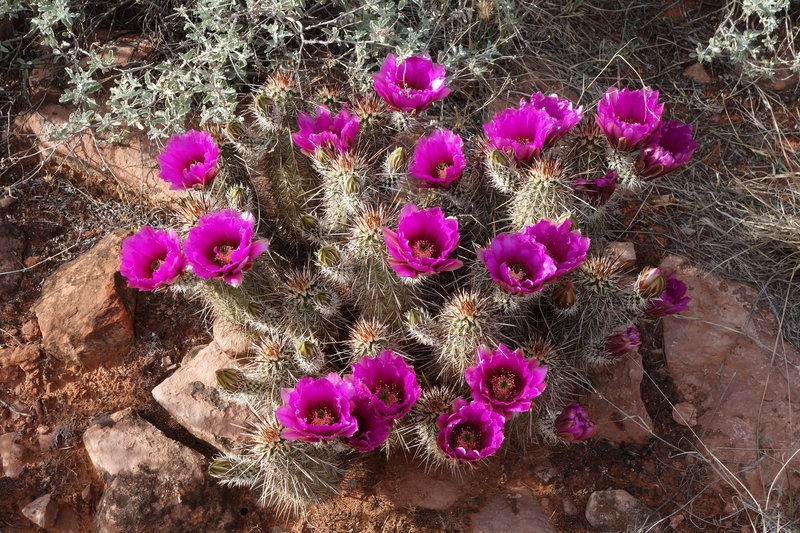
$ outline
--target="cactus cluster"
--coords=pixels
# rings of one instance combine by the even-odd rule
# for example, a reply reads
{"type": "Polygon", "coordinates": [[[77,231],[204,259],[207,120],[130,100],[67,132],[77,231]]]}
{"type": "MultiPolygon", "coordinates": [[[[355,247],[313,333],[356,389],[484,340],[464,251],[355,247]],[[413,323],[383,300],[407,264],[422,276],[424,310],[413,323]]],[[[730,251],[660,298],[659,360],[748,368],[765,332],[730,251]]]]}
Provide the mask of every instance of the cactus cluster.
{"type": "Polygon", "coordinates": [[[230,123],[212,132],[173,137],[162,156],[162,177],[187,192],[169,232],[146,227],[123,245],[122,272],[132,285],[148,290],[168,286],[202,300],[214,313],[239,326],[253,344],[248,359],[216,373],[221,393],[252,408],[258,421],[249,429],[250,446],[212,462],[210,472],[224,483],[254,488],[262,503],[295,513],[334,490],[350,455],[380,448],[387,454],[408,450],[427,466],[458,470],[496,452],[508,438],[526,446],[583,440],[593,435],[593,426],[577,401],[590,367],[605,364],[638,345],[637,320],[681,311],[687,303],[681,283],[651,267],[636,275],[625,271],[605,247],[602,221],[623,191],[680,166],[696,147],[689,127],[662,121],[657,91],[608,89],[592,122],[567,100],[539,93],[495,115],[480,134],[465,124],[457,135],[438,114],[425,109],[449,95],[444,69],[423,55],[399,61],[391,55],[375,78],[376,94],[353,94],[276,72],[252,99],[249,123],[230,123]],[[309,104],[300,95],[316,95],[309,104]]]}

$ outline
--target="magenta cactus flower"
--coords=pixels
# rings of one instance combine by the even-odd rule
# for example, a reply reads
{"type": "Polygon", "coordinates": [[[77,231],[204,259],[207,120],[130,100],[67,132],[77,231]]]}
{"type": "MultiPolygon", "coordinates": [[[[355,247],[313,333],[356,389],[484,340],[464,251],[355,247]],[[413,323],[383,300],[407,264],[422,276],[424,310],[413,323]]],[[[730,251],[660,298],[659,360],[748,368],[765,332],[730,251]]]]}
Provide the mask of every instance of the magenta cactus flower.
{"type": "Polygon", "coordinates": [[[352,381],[355,387],[368,395],[372,406],[383,417],[389,419],[397,419],[406,415],[417,401],[421,393],[414,369],[405,362],[402,357],[396,355],[390,350],[383,350],[379,356],[373,357],[362,357],[352,368],[352,381]]]}
{"type": "Polygon", "coordinates": [[[127,279],[129,285],[145,291],[153,290],[170,284],[185,271],[186,264],[184,256],[181,250],[180,240],[175,230],[164,231],[155,229],[146,225],[141,228],[139,232],[122,240],[120,273],[127,279]]]}
{"type": "Polygon", "coordinates": [[[577,178],[573,181],[572,186],[574,189],[584,191],[589,201],[592,205],[599,206],[606,204],[615,191],[618,178],[617,171],[613,169],[601,177],[597,177],[593,179],[577,178]]]}
{"type": "Polygon", "coordinates": [[[466,167],[466,163],[463,151],[463,142],[461,138],[449,130],[441,129],[435,131],[428,136],[419,139],[408,168],[409,173],[418,180],[419,188],[446,188],[459,178],[466,167]]]}
{"type": "Polygon", "coordinates": [[[459,397],[454,403],[450,412],[440,415],[436,421],[440,431],[437,437],[437,445],[448,457],[465,462],[478,460],[494,454],[502,444],[504,437],[504,417],[482,403],[474,402],[470,403],[459,397]]]}
{"type": "Polygon", "coordinates": [[[576,268],[584,261],[590,242],[589,237],[582,237],[579,231],[571,231],[572,220],[568,217],[560,222],[554,222],[547,219],[543,219],[533,226],[525,226],[522,233],[537,243],[544,245],[548,254],[556,264],[556,272],[550,276],[550,280],[560,277],[576,268]]]}
{"type": "Polygon", "coordinates": [[[392,424],[391,420],[383,417],[376,411],[372,404],[368,395],[356,393],[353,398],[353,403],[351,411],[351,415],[356,419],[358,428],[354,434],[348,437],[341,437],[343,443],[361,452],[368,452],[380,446],[388,437],[392,424]]]}
{"type": "Polygon", "coordinates": [[[562,412],[556,419],[554,423],[554,430],[557,436],[563,440],[569,442],[575,442],[584,440],[593,436],[595,432],[594,424],[590,420],[586,411],[576,402],[565,407],[562,412]]]}
{"type": "Polygon", "coordinates": [[[648,87],[637,90],[630,90],[626,88],[620,90],[615,87],[610,87],[598,103],[595,119],[598,125],[603,131],[612,147],[621,151],[633,151],[640,147],[659,125],[664,106],[658,103],[658,92],[648,87]]]}
{"type": "Polygon", "coordinates": [[[243,273],[252,268],[255,258],[268,249],[269,243],[266,239],[253,240],[254,216],[249,213],[243,213],[233,210],[222,210],[208,213],[199,219],[196,227],[191,229],[184,244],[186,257],[194,272],[200,278],[207,279],[221,276],[225,282],[235,287],[239,286],[243,279],[243,273]]]}
{"type": "Polygon", "coordinates": [[[191,130],[183,134],[176,134],[172,136],[157,159],[160,169],[158,177],[171,184],[171,190],[182,190],[194,187],[201,187],[211,182],[218,172],[219,147],[209,132],[191,130]]]}
{"type": "Polygon", "coordinates": [[[350,384],[334,373],[330,373],[325,377],[317,379],[303,377],[297,383],[295,389],[284,389],[280,392],[284,402],[275,412],[278,421],[286,427],[280,436],[289,440],[299,440],[307,442],[318,442],[339,437],[352,437],[358,429],[357,419],[353,416],[351,401],[355,392],[350,384]]]}
{"type": "Polygon", "coordinates": [[[531,400],[541,394],[545,388],[545,379],[548,367],[540,364],[536,358],[527,359],[520,348],[513,352],[503,344],[499,344],[497,349],[493,351],[482,345],[477,348],[477,363],[465,370],[465,379],[470,388],[475,401],[486,405],[508,418],[514,413],[528,411],[531,407],[531,400]]]}
{"type": "Polygon", "coordinates": [[[501,233],[494,238],[488,247],[478,250],[478,258],[484,262],[491,277],[502,289],[512,294],[519,295],[541,291],[545,283],[554,276],[558,269],[556,262],[548,253],[546,246],[536,242],[528,236],[522,233],[509,234],[501,233]]]}
{"type": "Polygon", "coordinates": [[[681,281],[676,278],[671,274],[665,274],[666,280],[665,288],[660,297],[649,301],[644,311],[645,316],[649,318],[656,318],[679,313],[688,309],[688,304],[692,299],[685,296],[688,287],[681,281]]]}
{"type": "Polygon", "coordinates": [[[606,338],[604,344],[605,354],[612,358],[618,357],[631,351],[640,345],[640,335],[635,327],[629,327],[625,332],[612,335],[606,338]]]}
{"type": "Polygon", "coordinates": [[[638,176],[645,179],[652,179],[662,176],[679,168],[690,159],[699,145],[692,136],[692,126],[678,121],[667,121],[661,123],[657,129],[648,137],[641,152],[635,162],[634,166],[638,176]]]}
{"type": "Polygon", "coordinates": [[[429,107],[433,102],[443,99],[451,92],[445,85],[445,69],[442,65],[434,64],[428,55],[412,56],[398,64],[396,55],[389,54],[384,61],[379,72],[373,75],[375,90],[385,101],[389,109],[409,113],[418,113],[429,107]]]}
{"type": "Polygon", "coordinates": [[[520,109],[508,108],[494,115],[489,123],[484,124],[484,129],[492,146],[499,150],[512,153],[519,162],[526,162],[539,155],[548,141],[552,139],[558,129],[559,125],[556,120],[544,109],[537,108],[533,105],[523,105],[520,109]]]}
{"type": "Polygon", "coordinates": [[[348,152],[353,145],[359,130],[359,116],[350,113],[347,109],[342,109],[334,118],[326,105],[319,105],[316,110],[315,116],[305,113],[300,113],[297,118],[299,131],[290,136],[303,153],[310,156],[314,154],[318,148],[325,148],[342,153],[348,152]]]}
{"type": "Polygon", "coordinates": [[[397,233],[385,227],[382,228],[389,255],[388,262],[398,276],[414,278],[421,275],[430,275],[444,271],[456,270],[464,264],[460,260],[448,257],[457,246],[459,241],[458,222],[454,217],[446,218],[439,207],[420,210],[415,204],[407,203],[400,212],[397,233]]]}
{"type": "Polygon", "coordinates": [[[555,93],[545,97],[540,91],[531,96],[529,101],[521,100],[520,108],[528,106],[543,110],[554,119],[555,123],[554,127],[545,141],[545,148],[554,144],[559,140],[572,128],[580,122],[583,116],[583,107],[581,106],[575,109],[569,100],[559,98],[555,93]]]}

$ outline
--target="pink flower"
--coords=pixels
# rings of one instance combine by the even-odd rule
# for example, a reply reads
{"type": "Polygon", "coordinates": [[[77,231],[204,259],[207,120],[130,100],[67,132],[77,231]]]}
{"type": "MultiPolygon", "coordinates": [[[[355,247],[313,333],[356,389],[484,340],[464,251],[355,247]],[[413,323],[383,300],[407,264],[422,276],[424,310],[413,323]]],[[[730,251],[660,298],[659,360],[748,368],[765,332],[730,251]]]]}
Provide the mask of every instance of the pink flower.
{"type": "Polygon", "coordinates": [[[352,365],[352,381],[358,389],[368,396],[372,407],[383,417],[389,419],[398,419],[406,415],[417,401],[421,393],[414,369],[405,362],[400,356],[396,356],[391,350],[383,350],[379,356],[373,357],[362,357],[357,364],[352,365]]]}
{"type": "Polygon", "coordinates": [[[554,222],[547,219],[543,219],[533,226],[527,226],[523,228],[523,234],[538,243],[544,245],[549,255],[556,264],[556,272],[550,276],[551,280],[562,276],[578,267],[583,261],[590,244],[590,238],[581,236],[580,231],[571,231],[571,220],[567,218],[560,223],[554,222]]]}
{"type": "Polygon", "coordinates": [[[141,290],[150,290],[169,285],[184,272],[186,264],[180,245],[180,240],[175,230],[164,231],[156,230],[149,226],[143,226],[138,233],[124,239],[122,244],[120,273],[128,280],[128,284],[141,290]]]}
{"type": "Polygon", "coordinates": [[[396,55],[389,54],[381,66],[379,73],[373,74],[375,90],[385,101],[388,108],[397,111],[417,113],[427,108],[434,102],[444,98],[451,92],[445,85],[445,68],[441,65],[434,64],[428,55],[413,56],[398,64],[396,55]]]}
{"type": "Polygon", "coordinates": [[[350,114],[347,109],[343,109],[333,118],[327,106],[321,105],[316,108],[316,118],[303,112],[297,116],[299,132],[291,134],[292,139],[301,149],[303,153],[310,156],[314,154],[318,148],[328,148],[343,153],[348,152],[352,146],[359,131],[359,116],[350,114]]]}
{"type": "Polygon", "coordinates": [[[508,108],[494,115],[489,123],[484,124],[484,129],[492,146],[497,149],[506,152],[511,152],[518,161],[526,162],[539,155],[546,144],[553,136],[559,128],[557,121],[544,109],[540,109],[533,105],[522,105],[520,109],[508,108]]]}
{"type": "Polygon", "coordinates": [[[590,203],[596,206],[601,206],[608,202],[608,201],[615,191],[618,177],[617,171],[612,169],[604,175],[593,179],[577,178],[573,181],[572,185],[573,189],[585,191],[590,203]]]}
{"type": "Polygon", "coordinates": [[[158,177],[171,184],[171,189],[180,190],[198,186],[203,186],[212,181],[218,171],[219,147],[208,132],[191,130],[183,134],[176,134],[172,136],[157,159],[161,170],[158,177]]]}
{"type": "Polygon", "coordinates": [[[353,405],[351,411],[351,415],[356,419],[358,428],[356,432],[351,436],[341,438],[343,443],[361,452],[368,452],[380,446],[388,437],[392,424],[391,420],[383,417],[377,412],[372,404],[368,395],[357,392],[353,398],[353,405]]]}
{"type": "Polygon", "coordinates": [[[253,229],[256,221],[251,213],[243,213],[233,210],[223,210],[209,213],[200,218],[196,227],[191,229],[184,245],[185,254],[196,276],[204,279],[221,277],[229,284],[235,287],[240,285],[243,279],[243,273],[252,268],[255,258],[268,249],[269,243],[264,239],[253,240],[253,229]]]}
{"type": "Polygon", "coordinates": [[[555,93],[545,97],[540,91],[531,96],[529,102],[522,100],[520,107],[530,106],[544,111],[555,120],[555,126],[545,141],[545,147],[553,145],[560,139],[573,127],[580,122],[583,116],[583,108],[581,106],[574,110],[572,103],[568,100],[559,98],[555,93]]]}
{"type": "Polygon", "coordinates": [[[615,87],[610,87],[597,105],[596,123],[603,131],[612,147],[621,151],[635,151],[659,125],[664,106],[658,103],[658,92],[647,87],[639,90],[630,90],[626,88],[620,90],[615,87]]]}
{"type": "Polygon", "coordinates": [[[484,262],[491,277],[501,288],[510,293],[520,295],[541,291],[545,283],[554,276],[558,268],[554,260],[548,253],[546,246],[536,242],[528,236],[520,232],[513,234],[500,233],[493,239],[488,247],[478,250],[478,258],[484,262]]]}
{"type": "Polygon", "coordinates": [[[334,373],[329,373],[326,377],[318,379],[306,377],[299,380],[295,389],[283,389],[280,393],[285,404],[277,409],[275,414],[279,422],[287,427],[282,433],[282,437],[289,440],[301,440],[307,442],[317,442],[338,437],[352,437],[358,429],[358,423],[351,411],[354,391],[351,385],[334,373]]]}
{"type": "Polygon", "coordinates": [[[428,136],[419,139],[410,164],[408,170],[411,175],[421,181],[419,185],[422,188],[446,187],[458,179],[466,167],[466,163],[463,152],[463,142],[461,138],[450,130],[442,129],[435,131],[428,136]]]}
{"type": "Polygon", "coordinates": [[[648,137],[640,154],[634,164],[637,175],[645,179],[653,179],[664,175],[677,169],[690,160],[698,145],[692,135],[692,126],[678,121],[667,121],[661,123],[657,129],[648,137]]]}
{"type": "Polygon", "coordinates": [[[415,278],[420,275],[431,275],[439,272],[459,269],[463,264],[460,260],[448,257],[457,246],[459,241],[458,222],[455,218],[446,218],[439,207],[421,210],[416,205],[408,203],[401,210],[397,233],[386,227],[382,228],[386,244],[390,255],[389,264],[398,276],[415,278]]]}
{"type": "Polygon", "coordinates": [[[437,445],[447,456],[461,461],[475,461],[494,454],[500,447],[504,438],[504,417],[481,403],[476,402],[468,403],[465,399],[458,398],[453,405],[450,412],[440,415],[436,421],[440,431],[437,437],[437,445]]]}
{"type": "Polygon", "coordinates": [[[556,419],[554,425],[554,430],[557,436],[563,440],[569,442],[575,442],[584,440],[593,436],[595,432],[595,427],[588,417],[588,413],[576,402],[565,407],[562,412],[556,419]]]}

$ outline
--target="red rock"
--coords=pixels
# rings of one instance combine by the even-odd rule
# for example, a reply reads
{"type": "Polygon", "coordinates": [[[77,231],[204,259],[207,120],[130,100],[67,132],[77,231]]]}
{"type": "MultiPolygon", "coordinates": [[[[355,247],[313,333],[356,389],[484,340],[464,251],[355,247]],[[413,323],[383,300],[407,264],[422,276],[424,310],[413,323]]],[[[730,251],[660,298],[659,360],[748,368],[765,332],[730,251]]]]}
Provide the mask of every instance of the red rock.
{"type": "Polygon", "coordinates": [[[682,402],[673,406],[672,415],[673,420],[678,423],[687,427],[694,427],[697,423],[696,415],[698,410],[690,402],[682,402]]]}
{"type": "Polygon", "coordinates": [[[406,463],[394,465],[393,471],[386,476],[387,481],[381,483],[377,489],[377,493],[390,500],[396,507],[401,508],[415,507],[440,511],[444,511],[453,505],[462,495],[462,491],[458,484],[446,476],[433,473],[425,473],[417,465],[406,463]]]}
{"type": "Polygon", "coordinates": [[[13,479],[17,478],[22,472],[26,464],[29,453],[27,449],[17,442],[19,436],[15,433],[7,433],[0,436],[0,459],[2,459],[3,472],[6,477],[13,479]]]}
{"type": "Polygon", "coordinates": [[[203,456],[183,445],[166,437],[163,433],[134,413],[131,408],[103,418],[85,431],[83,441],[92,462],[105,481],[106,487],[95,514],[95,528],[98,533],[145,531],[149,533],[166,533],[185,531],[215,533],[237,530],[238,514],[233,510],[226,492],[205,472],[206,462],[203,456]]]}
{"type": "Polygon", "coordinates": [[[556,531],[550,523],[540,504],[528,491],[522,492],[512,492],[505,494],[499,494],[490,499],[488,503],[472,518],[472,533],[552,533],[556,531]]]}
{"type": "Polygon", "coordinates": [[[213,327],[213,337],[217,344],[227,356],[233,359],[238,359],[248,354],[250,350],[251,342],[239,327],[221,318],[217,318],[214,322],[213,327]]]}
{"type": "Polygon", "coordinates": [[[59,505],[58,514],[55,522],[51,528],[47,530],[47,533],[74,533],[81,530],[80,521],[78,516],[74,510],[70,506],[63,504],[59,505]]]}
{"type": "Polygon", "coordinates": [[[637,259],[634,244],[631,242],[624,242],[616,241],[607,244],[606,252],[613,257],[615,257],[623,269],[629,269],[635,266],[637,259]]]}
{"type": "MultiPolygon", "coordinates": [[[[797,370],[800,366],[800,353],[780,338],[777,318],[767,309],[753,307],[759,300],[759,292],[750,286],[727,280],[692,266],[682,258],[669,255],[661,264],[662,271],[676,271],[676,276],[688,285],[688,294],[692,299],[683,317],[664,317],[663,324],[665,353],[668,369],[681,400],[692,404],[697,410],[698,434],[702,434],[703,445],[697,448],[714,455],[732,472],[743,472],[752,495],[763,502],[766,495],[763,487],[769,487],[800,441],[800,426],[793,415],[800,392],[800,381],[797,370]]],[[[800,486],[800,457],[795,457],[775,484],[774,491],[787,490],[787,475],[792,477],[791,486],[800,486]]],[[[722,469],[716,466],[708,469],[709,475],[722,469]]]]}
{"type": "Polygon", "coordinates": [[[0,277],[0,301],[11,300],[15,295],[22,278],[22,272],[19,272],[23,267],[22,259],[26,243],[25,235],[13,224],[9,222],[0,223],[0,273],[4,273],[0,277]]]}
{"type": "Polygon", "coordinates": [[[41,355],[41,353],[39,345],[33,344],[27,344],[16,347],[7,361],[11,364],[15,364],[28,374],[39,368],[39,362],[41,355]]]}
{"type": "Polygon", "coordinates": [[[73,109],[52,102],[36,110],[18,116],[14,125],[16,130],[35,135],[41,158],[50,158],[56,164],[64,163],[80,169],[98,182],[114,189],[119,187],[130,203],[142,201],[155,206],[176,201],[182,196],[182,191],[171,191],[168,184],[157,177],[158,171],[156,159],[160,149],[143,134],[129,133],[124,143],[107,143],[96,138],[90,130],[73,135],[65,142],[49,141],[45,131],[50,126],[60,127],[66,124],[73,109]]]}
{"type": "Polygon", "coordinates": [[[596,429],[596,438],[605,438],[614,443],[626,442],[637,443],[647,443],[652,432],[653,423],[645,408],[641,395],[641,383],[643,376],[642,358],[637,349],[607,366],[590,370],[591,380],[596,392],[590,395],[587,406],[588,411],[596,429]]]}
{"type": "Polygon", "coordinates": [[[698,83],[704,84],[708,84],[712,82],[711,78],[701,63],[695,63],[687,68],[683,71],[682,76],[690,79],[698,83]]]}
{"type": "Polygon", "coordinates": [[[651,511],[637,499],[624,490],[606,490],[592,493],[589,498],[585,512],[585,516],[588,522],[599,531],[615,531],[644,530],[643,526],[651,520],[651,511]]]}
{"type": "Polygon", "coordinates": [[[39,336],[40,332],[38,322],[35,318],[28,321],[22,326],[21,331],[23,335],[28,341],[32,341],[39,336]]]}
{"type": "Polygon", "coordinates": [[[48,530],[54,526],[59,512],[59,504],[53,499],[51,494],[47,494],[38,498],[24,507],[21,512],[25,517],[38,526],[48,530]]]}
{"type": "Polygon", "coordinates": [[[129,234],[124,230],[116,230],[105,237],[92,249],[73,260],[61,266],[46,279],[42,288],[42,294],[32,308],[37,317],[42,336],[43,347],[59,359],[74,361],[91,369],[101,363],[112,361],[129,350],[134,341],[133,318],[136,300],[136,289],[130,288],[119,273],[121,241],[129,234]]]}
{"type": "Polygon", "coordinates": [[[16,201],[16,199],[12,197],[4,197],[0,198],[0,209],[7,209],[11,207],[16,201]]]}
{"type": "Polygon", "coordinates": [[[152,393],[157,402],[194,435],[222,451],[232,453],[236,447],[246,443],[241,427],[246,427],[247,423],[254,420],[250,409],[243,405],[230,402],[220,396],[217,390],[216,379],[216,370],[236,365],[220,348],[214,341],[173,374],[153,389],[152,393]]]}

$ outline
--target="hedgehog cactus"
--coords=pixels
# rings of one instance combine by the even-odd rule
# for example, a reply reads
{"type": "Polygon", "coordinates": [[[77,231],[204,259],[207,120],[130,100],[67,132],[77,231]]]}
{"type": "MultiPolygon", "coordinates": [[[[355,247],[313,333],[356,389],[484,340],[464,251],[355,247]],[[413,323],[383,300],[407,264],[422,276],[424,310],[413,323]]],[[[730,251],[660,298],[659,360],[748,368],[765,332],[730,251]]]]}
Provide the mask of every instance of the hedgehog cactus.
{"type": "Polygon", "coordinates": [[[499,112],[484,127],[486,137],[471,131],[452,131],[427,109],[449,95],[444,69],[425,55],[401,60],[390,55],[375,78],[376,92],[342,103],[343,92],[324,86],[299,89],[304,79],[280,73],[271,76],[253,99],[248,120],[228,123],[219,136],[194,131],[171,139],[160,158],[162,178],[186,194],[176,211],[174,232],[145,227],[122,245],[122,271],[131,285],[147,291],[169,287],[201,300],[212,312],[239,326],[253,343],[247,360],[216,372],[220,395],[251,406],[256,422],[248,429],[249,447],[214,461],[208,470],[225,484],[253,487],[263,504],[296,513],[335,489],[349,454],[401,448],[412,450],[426,466],[461,470],[495,453],[509,442],[521,447],[587,439],[594,431],[586,413],[574,402],[591,366],[609,363],[639,343],[635,322],[685,310],[685,285],[651,267],[632,280],[603,249],[602,219],[623,190],[683,165],[696,147],[690,127],[662,120],[656,91],[608,90],[595,117],[583,118],[583,109],[555,95],[534,94],[518,106],[499,112]],[[299,100],[300,93],[315,95],[312,103],[299,100]]]}

